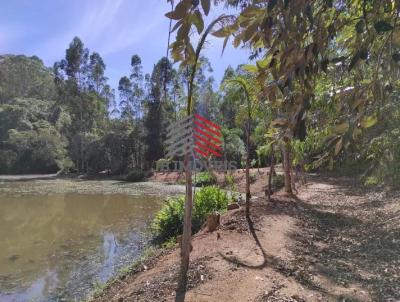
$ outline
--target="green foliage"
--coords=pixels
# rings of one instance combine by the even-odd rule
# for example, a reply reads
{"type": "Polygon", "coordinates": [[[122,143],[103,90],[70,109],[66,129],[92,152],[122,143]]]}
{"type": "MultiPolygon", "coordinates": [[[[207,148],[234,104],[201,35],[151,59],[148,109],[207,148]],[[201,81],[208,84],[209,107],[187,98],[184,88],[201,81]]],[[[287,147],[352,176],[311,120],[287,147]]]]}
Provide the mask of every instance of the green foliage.
{"type": "Polygon", "coordinates": [[[56,92],[51,69],[44,66],[43,62],[37,56],[27,57],[23,55],[0,55],[0,104],[8,102],[17,97],[24,98],[33,98],[43,100],[55,100],[56,92]]]}
{"type": "MultiPolygon", "coordinates": [[[[365,150],[370,150],[369,158],[382,152],[375,147],[367,147],[373,138],[380,140],[387,146],[384,156],[374,156],[374,161],[366,173],[380,173],[385,181],[393,182],[396,177],[398,159],[391,143],[385,144],[388,135],[379,124],[388,125],[383,120],[393,114],[383,109],[388,103],[393,101],[392,95],[398,91],[400,35],[398,24],[398,13],[400,5],[397,1],[347,1],[253,1],[221,0],[213,3],[236,7],[231,16],[220,23],[220,28],[212,32],[214,36],[224,39],[224,49],[229,39],[235,47],[251,48],[254,65],[244,65],[243,69],[254,76],[262,89],[257,97],[270,107],[274,117],[267,132],[269,139],[289,141],[293,140],[294,164],[306,162],[308,168],[332,167],[350,160],[366,160],[365,150]]],[[[166,15],[177,22],[173,28],[177,31],[176,40],[172,45],[172,55],[176,61],[188,62],[193,55],[191,43],[191,27],[197,24],[192,14],[205,14],[196,3],[182,0],[177,3],[176,10],[166,15]]],[[[225,96],[224,104],[235,105],[240,110],[228,110],[221,105],[222,112],[228,116],[233,113],[236,121],[243,120],[243,112],[233,96],[238,94],[231,90],[225,96]]],[[[389,132],[395,130],[399,126],[390,128],[389,132]]],[[[392,137],[387,141],[396,141],[392,137]]],[[[264,144],[261,139],[257,144],[264,144]]]]}
{"type": "Polygon", "coordinates": [[[67,170],[73,165],[67,154],[67,141],[60,132],[65,125],[68,119],[55,105],[52,101],[33,99],[26,99],[16,98],[8,101],[6,104],[0,104],[0,123],[2,126],[0,130],[0,142],[2,158],[1,157],[0,173],[54,173],[60,170],[67,170]]]}
{"type": "MultiPolygon", "coordinates": [[[[184,196],[179,196],[168,199],[156,216],[153,222],[152,226],[156,239],[162,242],[183,233],[183,228],[184,206],[185,199],[184,196]]],[[[209,214],[217,211],[222,212],[226,210],[230,200],[226,192],[214,186],[204,187],[196,191],[193,210],[192,221],[192,232],[198,232],[209,214]]]]}
{"type": "MultiPolygon", "coordinates": [[[[97,52],[90,52],[79,38],[75,37],[66,50],[66,57],[55,64],[52,71],[36,57],[0,55],[0,173],[54,172],[61,169],[72,169],[84,173],[96,173],[104,170],[123,175],[130,170],[149,169],[154,161],[164,156],[166,129],[170,123],[185,115],[185,109],[196,110],[222,126],[224,156],[223,160],[241,162],[246,151],[244,144],[248,115],[252,116],[249,152],[252,165],[264,165],[268,165],[272,143],[276,147],[274,152],[276,164],[281,161],[279,150],[284,140],[290,141],[292,165],[305,164],[307,170],[347,166],[349,172],[360,172],[364,181],[372,179],[394,186],[400,182],[399,125],[399,85],[400,33],[398,23],[399,2],[393,1],[367,1],[357,0],[351,3],[347,1],[250,1],[244,0],[192,1],[180,0],[167,17],[177,22],[171,31],[176,31],[175,40],[171,44],[171,58],[186,67],[176,71],[168,58],[163,58],[155,65],[151,75],[143,75],[140,56],[134,54],[130,61],[131,73],[122,77],[118,88],[120,103],[116,107],[113,90],[107,83],[105,62],[97,52]],[[234,47],[249,47],[253,64],[235,69],[227,67],[220,90],[215,92],[211,64],[199,54],[209,33],[224,39],[223,48],[231,41],[234,47]],[[218,3],[236,7],[229,17],[219,17],[205,27],[206,16],[218,3]],[[197,49],[193,48],[192,41],[199,41],[197,49]],[[246,100],[250,100],[251,106],[245,106],[246,100]]],[[[214,183],[211,175],[199,173],[197,182],[201,185],[214,183]]]]}
{"type": "Polygon", "coordinates": [[[67,169],[72,165],[66,156],[65,147],[66,143],[57,131],[52,127],[48,125],[42,125],[42,127],[34,129],[33,131],[22,131],[20,132],[12,130],[9,131],[10,136],[9,143],[16,150],[19,155],[18,161],[13,168],[19,172],[28,172],[32,173],[37,172],[44,173],[55,172],[61,169],[67,169]]]}
{"type": "Polygon", "coordinates": [[[232,174],[228,173],[225,176],[225,184],[228,188],[231,191],[235,191],[236,189],[236,187],[234,177],[232,174]]]}
{"type": "Polygon", "coordinates": [[[164,149],[163,140],[165,140],[166,132],[165,124],[167,123],[167,113],[169,109],[167,108],[167,102],[165,102],[166,94],[165,88],[172,83],[173,76],[171,63],[167,58],[163,58],[155,65],[151,75],[149,100],[146,104],[147,110],[147,114],[144,121],[144,126],[146,130],[146,134],[145,139],[147,147],[146,154],[145,156],[147,161],[153,162],[163,157],[164,153],[164,149]]]}
{"type": "Polygon", "coordinates": [[[208,186],[216,184],[216,177],[211,173],[207,171],[205,171],[203,172],[197,173],[192,175],[192,181],[194,186],[201,187],[208,186]]]}
{"type": "Polygon", "coordinates": [[[125,178],[126,181],[131,182],[140,182],[144,180],[145,180],[145,174],[142,170],[136,169],[129,171],[126,177],[125,178]]]}
{"type": "Polygon", "coordinates": [[[366,157],[365,159],[368,164],[367,175],[365,178],[365,183],[370,185],[374,182],[370,181],[375,179],[377,183],[384,183],[393,188],[400,188],[400,151],[399,147],[400,141],[400,130],[399,125],[400,118],[399,109],[394,109],[392,113],[387,114],[388,119],[386,122],[386,126],[380,134],[369,141],[366,152],[365,153],[366,157]]]}
{"type": "Polygon", "coordinates": [[[364,185],[368,187],[372,187],[380,184],[382,182],[375,176],[370,176],[366,178],[364,182],[364,185]]]}
{"type": "Polygon", "coordinates": [[[243,132],[240,129],[236,128],[230,129],[222,128],[223,143],[224,155],[228,161],[233,161],[240,162],[245,153],[245,146],[243,141],[244,140],[240,137],[243,136],[243,132]]]}
{"type": "Polygon", "coordinates": [[[210,187],[205,187],[197,191],[195,195],[193,214],[193,221],[192,223],[194,232],[197,232],[201,227],[205,221],[208,214],[215,212],[222,212],[226,210],[230,200],[226,192],[219,188],[215,186],[208,186],[210,187]]]}
{"type": "Polygon", "coordinates": [[[185,196],[180,196],[178,197],[174,197],[167,199],[161,210],[157,213],[154,220],[152,225],[152,229],[155,235],[157,241],[161,241],[162,242],[172,237],[182,234],[183,226],[184,208],[185,196]]]}

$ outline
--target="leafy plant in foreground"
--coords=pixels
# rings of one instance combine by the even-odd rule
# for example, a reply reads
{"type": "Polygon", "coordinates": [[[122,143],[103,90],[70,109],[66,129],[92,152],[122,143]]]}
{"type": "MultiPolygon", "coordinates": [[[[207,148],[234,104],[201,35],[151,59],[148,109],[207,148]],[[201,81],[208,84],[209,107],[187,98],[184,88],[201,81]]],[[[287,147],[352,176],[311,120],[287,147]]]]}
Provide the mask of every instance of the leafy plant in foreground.
{"type": "MultiPolygon", "coordinates": [[[[152,229],[155,235],[155,239],[160,242],[163,242],[182,233],[183,231],[184,205],[185,199],[184,195],[176,197],[169,198],[164,205],[161,210],[157,213],[152,225],[152,229]]],[[[221,212],[225,211],[231,199],[226,192],[215,186],[208,186],[196,191],[194,201],[192,221],[192,232],[197,232],[205,222],[208,214],[216,211],[221,212]]]]}

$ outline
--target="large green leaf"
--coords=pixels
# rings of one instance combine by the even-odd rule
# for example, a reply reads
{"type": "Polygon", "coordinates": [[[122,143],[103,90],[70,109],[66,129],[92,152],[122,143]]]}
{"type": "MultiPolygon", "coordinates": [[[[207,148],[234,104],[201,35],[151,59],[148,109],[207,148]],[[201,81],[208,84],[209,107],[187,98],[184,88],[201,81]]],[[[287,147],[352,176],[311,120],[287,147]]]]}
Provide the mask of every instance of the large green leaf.
{"type": "Polygon", "coordinates": [[[186,15],[188,10],[188,6],[186,2],[184,1],[180,1],[176,6],[174,10],[164,15],[167,17],[174,20],[178,20],[183,19],[186,15]]]}
{"type": "Polygon", "coordinates": [[[228,29],[224,27],[218,30],[213,32],[212,34],[213,36],[221,38],[222,37],[226,37],[230,35],[230,33],[228,29]]]}
{"type": "Polygon", "coordinates": [[[266,69],[268,66],[270,62],[268,58],[263,58],[265,59],[259,60],[257,61],[256,64],[258,68],[262,69],[266,69]]]}
{"type": "Polygon", "coordinates": [[[203,31],[204,27],[204,22],[201,14],[200,11],[196,10],[192,16],[191,19],[192,22],[196,27],[199,34],[203,31]]]}
{"type": "Polygon", "coordinates": [[[247,71],[253,73],[259,72],[258,71],[258,70],[257,66],[249,64],[245,64],[247,65],[243,65],[242,68],[247,71]]]}
{"type": "Polygon", "coordinates": [[[170,19],[176,20],[180,20],[181,18],[176,15],[174,11],[172,11],[167,13],[166,12],[165,16],[170,19]]]}
{"type": "Polygon", "coordinates": [[[228,39],[229,41],[229,36],[228,36],[226,37],[225,38],[223,44],[222,53],[220,54],[223,54],[225,49],[227,45],[228,39]]]}
{"type": "Polygon", "coordinates": [[[210,2],[212,1],[208,0],[201,0],[201,4],[205,15],[207,16],[209,14],[210,8],[210,2]]]}

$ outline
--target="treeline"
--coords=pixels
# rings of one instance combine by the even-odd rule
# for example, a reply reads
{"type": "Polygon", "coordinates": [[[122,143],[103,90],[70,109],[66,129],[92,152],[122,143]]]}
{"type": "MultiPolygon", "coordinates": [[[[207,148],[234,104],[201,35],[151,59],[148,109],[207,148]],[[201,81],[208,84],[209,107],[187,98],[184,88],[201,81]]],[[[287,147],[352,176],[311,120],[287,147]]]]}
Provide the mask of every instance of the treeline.
{"type": "MultiPolygon", "coordinates": [[[[51,68],[46,67],[38,57],[28,57],[21,55],[4,55],[0,58],[0,173],[6,174],[23,173],[53,173],[58,171],[88,173],[97,173],[104,171],[110,174],[124,174],[131,170],[149,170],[155,161],[163,157],[164,153],[167,126],[181,117],[185,106],[187,81],[187,71],[175,69],[167,58],[162,58],[155,64],[151,74],[143,74],[140,55],[133,55],[131,59],[131,74],[121,77],[116,91],[111,87],[105,74],[106,66],[100,54],[88,50],[79,38],[74,38],[66,50],[65,58],[58,62],[51,68]]],[[[244,151],[242,120],[240,116],[243,92],[236,88],[229,88],[224,92],[213,89],[216,85],[212,75],[212,69],[207,58],[202,58],[195,81],[194,97],[198,111],[208,118],[212,119],[224,127],[225,154],[228,159],[241,162],[244,151]]],[[[226,70],[225,78],[233,77],[237,72],[230,67],[226,70]]]]}
{"type": "MultiPolygon", "coordinates": [[[[212,76],[212,68],[206,57],[200,57],[194,82],[193,97],[194,111],[222,126],[224,159],[237,162],[237,167],[245,167],[247,129],[249,125],[249,157],[252,168],[270,165],[272,154],[276,163],[282,162],[285,154],[289,155],[288,164],[297,170],[336,169],[351,175],[358,175],[368,185],[386,184],[397,186],[400,179],[400,135],[399,78],[400,40],[399,28],[382,28],[379,15],[369,26],[375,30],[367,32],[360,22],[353,21],[338,33],[338,37],[353,42],[339,51],[328,45],[323,57],[305,45],[306,52],[295,52],[282,46],[282,58],[270,52],[260,53],[255,49],[251,59],[254,64],[227,68],[221,82],[217,84],[212,76]],[[366,55],[357,50],[357,39],[365,39],[369,35],[376,38],[366,55]],[[294,73],[287,65],[276,65],[279,59],[285,60],[285,56],[299,63],[294,64],[300,73],[294,73]],[[252,120],[248,123],[248,100],[252,120]],[[274,75],[266,74],[269,69],[274,75]]],[[[100,55],[87,49],[79,38],[74,38],[66,50],[65,58],[49,68],[37,57],[6,55],[0,56],[0,174],[27,173],[47,173],[60,171],[96,174],[103,171],[115,175],[125,174],[132,170],[148,171],[154,166],[154,162],[164,157],[167,125],[186,115],[188,78],[190,69],[173,64],[168,58],[161,58],[154,66],[151,74],[144,74],[139,54],[132,56],[130,74],[122,76],[116,89],[111,88],[105,75],[106,67],[100,55]]],[[[213,34],[221,36],[230,34],[217,26],[213,34]]],[[[178,56],[175,52],[172,44],[172,56],[178,56]]]]}

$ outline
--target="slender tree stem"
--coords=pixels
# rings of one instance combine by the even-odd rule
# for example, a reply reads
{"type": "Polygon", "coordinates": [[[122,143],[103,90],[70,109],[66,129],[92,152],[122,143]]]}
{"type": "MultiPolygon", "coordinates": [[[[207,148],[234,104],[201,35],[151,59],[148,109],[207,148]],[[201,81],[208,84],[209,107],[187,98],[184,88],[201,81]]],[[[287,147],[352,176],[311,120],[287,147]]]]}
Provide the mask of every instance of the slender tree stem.
{"type": "Polygon", "coordinates": [[[271,155],[270,168],[268,180],[268,194],[267,192],[268,197],[268,201],[271,201],[272,189],[272,179],[274,171],[274,146],[272,143],[271,150],[271,155]]]}
{"type": "Polygon", "coordinates": [[[291,175],[290,154],[290,144],[289,139],[286,139],[284,143],[283,150],[284,164],[285,184],[285,191],[286,193],[291,195],[293,194],[292,187],[291,175]]]}

